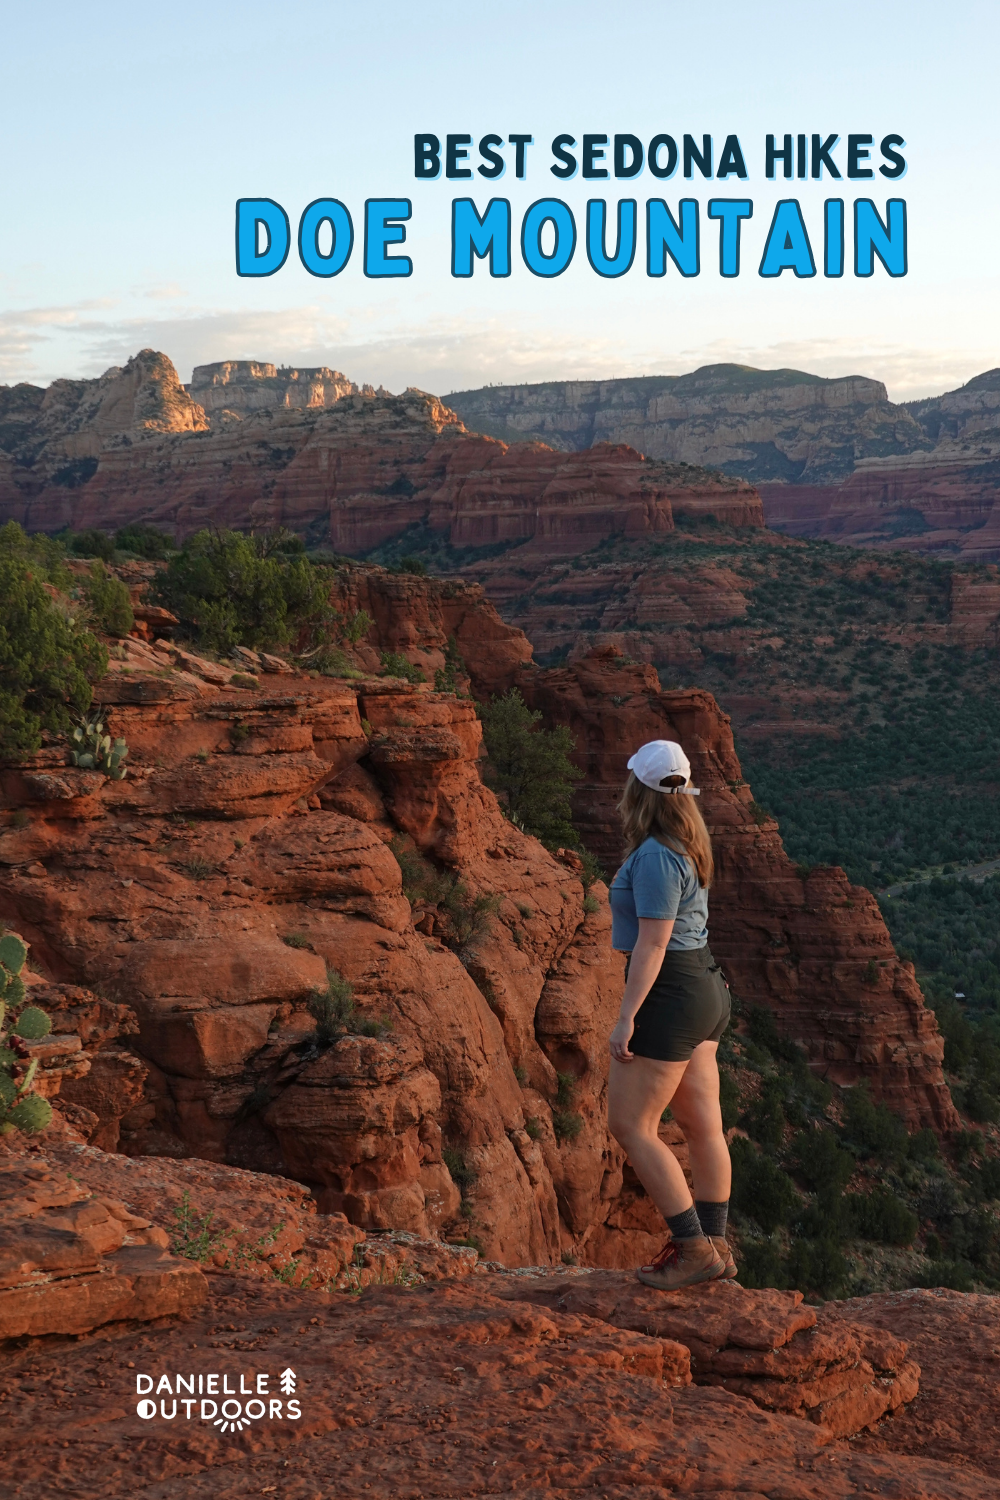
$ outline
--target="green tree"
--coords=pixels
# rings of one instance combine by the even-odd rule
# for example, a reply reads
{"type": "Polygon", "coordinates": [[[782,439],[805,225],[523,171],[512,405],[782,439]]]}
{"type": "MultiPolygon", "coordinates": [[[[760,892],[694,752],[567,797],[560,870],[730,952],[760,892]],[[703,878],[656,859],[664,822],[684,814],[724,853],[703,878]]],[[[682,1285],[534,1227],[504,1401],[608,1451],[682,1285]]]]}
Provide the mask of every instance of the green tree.
{"type": "Polygon", "coordinates": [[[18,523],[9,520],[0,530],[0,559],[18,560],[28,566],[32,574],[46,580],[65,592],[72,586],[73,577],[65,562],[65,548],[60,540],[41,534],[28,535],[18,523]]]}
{"type": "Polygon", "coordinates": [[[41,745],[41,729],[57,732],[68,729],[72,720],[90,708],[93,685],[107,670],[107,653],[91,632],[79,629],[59,608],[28,563],[0,552],[0,759],[10,760],[34,753],[41,745]]]}
{"type": "Polygon", "coordinates": [[[529,709],[516,687],[479,708],[488,755],[484,777],[513,821],[550,847],[576,843],[576,835],[570,820],[572,785],[582,774],[569,758],[576,743],[565,725],[548,731],[538,728],[542,712],[529,709]]]}
{"type": "Polygon", "coordinates": [[[165,560],[173,548],[170,537],[149,523],[143,522],[133,522],[119,529],[114,535],[114,545],[117,550],[131,553],[147,560],[165,560]]]}
{"type": "Polygon", "coordinates": [[[97,626],[107,634],[123,637],[128,635],[134,624],[134,615],[128,589],[124,583],[109,572],[101,560],[92,563],[90,578],[85,591],[97,626]]]}
{"type": "Polygon", "coordinates": [[[68,541],[69,548],[77,556],[98,558],[104,561],[111,561],[115,548],[115,542],[107,533],[98,528],[91,528],[75,534],[70,534],[68,541]]]}
{"type": "Polygon", "coordinates": [[[309,625],[315,634],[332,616],[328,602],[329,585],[323,574],[303,556],[283,553],[273,535],[249,536],[233,531],[200,531],[172,556],[155,589],[157,600],[176,613],[191,633],[204,645],[224,652],[237,645],[265,648],[286,645],[309,625]]]}

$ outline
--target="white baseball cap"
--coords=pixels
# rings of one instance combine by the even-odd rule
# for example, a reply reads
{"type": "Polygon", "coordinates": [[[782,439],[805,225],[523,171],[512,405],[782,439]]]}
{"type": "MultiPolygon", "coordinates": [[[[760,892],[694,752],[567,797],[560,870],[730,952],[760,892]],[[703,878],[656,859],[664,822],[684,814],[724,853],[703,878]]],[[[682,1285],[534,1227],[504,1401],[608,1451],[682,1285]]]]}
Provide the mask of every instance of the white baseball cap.
{"type": "Polygon", "coordinates": [[[642,784],[652,789],[666,793],[681,793],[691,795],[700,795],[700,790],[687,785],[674,786],[662,784],[668,779],[680,776],[689,784],[691,776],[691,765],[681,746],[675,742],[663,740],[654,740],[642,746],[628,761],[628,767],[642,784]]]}

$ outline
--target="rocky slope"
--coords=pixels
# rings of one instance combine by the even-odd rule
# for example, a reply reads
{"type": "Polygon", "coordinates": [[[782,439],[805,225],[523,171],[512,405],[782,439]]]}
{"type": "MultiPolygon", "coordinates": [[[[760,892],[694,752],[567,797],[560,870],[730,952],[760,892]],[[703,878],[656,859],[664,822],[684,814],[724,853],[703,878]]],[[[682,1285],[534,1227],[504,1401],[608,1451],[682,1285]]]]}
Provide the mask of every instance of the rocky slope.
{"type": "Polygon", "coordinates": [[[412,390],[397,398],[367,387],[359,394],[334,371],[281,371],[248,363],[201,367],[190,390],[205,397],[210,415],[185,392],[167,358],[148,350],[94,382],[57,382],[47,391],[22,385],[0,391],[0,520],[15,519],[31,531],[100,526],[110,530],[134,520],[152,521],[182,537],[204,525],[287,526],[337,551],[358,555],[414,527],[438,536],[453,548],[505,548],[532,540],[547,553],[571,553],[617,535],[652,535],[671,531],[675,515],[712,515],[734,525],[762,526],[760,499],[748,484],[681,466],[651,463],[623,445],[599,445],[592,453],[562,455],[541,444],[509,446],[467,432],[457,416],[434,397],[412,390]]]}
{"type": "Polygon", "coordinates": [[[1000,559],[1000,512],[994,512],[1000,478],[1000,371],[985,371],[957,391],[900,406],[891,403],[881,382],[854,376],[830,380],[791,370],[762,371],[734,365],[716,365],[683,376],[497,387],[453,393],[446,398],[468,427],[512,441],[542,438],[554,447],[573,450],[601,442],[625,442],[653,458],[718,467],[759,487],[768,524],[795,535],[832,537],[850,544],[885,550],[898,547],[977,560],[1000,559]]]}

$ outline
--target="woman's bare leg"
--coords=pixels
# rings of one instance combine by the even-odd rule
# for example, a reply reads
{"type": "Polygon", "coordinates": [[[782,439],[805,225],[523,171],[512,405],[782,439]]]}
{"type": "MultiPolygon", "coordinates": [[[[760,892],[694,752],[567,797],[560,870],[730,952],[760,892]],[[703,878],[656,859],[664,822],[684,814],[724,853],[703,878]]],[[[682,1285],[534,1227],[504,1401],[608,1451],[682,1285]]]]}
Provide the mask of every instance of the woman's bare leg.
{"type": "Polygon", "coordinates": [[[687,1062],[668,1062],[637,1056],[632,1061],[624,1063],[611,1059],[609,1080],[609,1128],[626,1152],[643,1186],[665,1219],[692,1207],[693,1201],[682,1170],[675,1156],[657,1135],[662,1112],[674,1098],[689,1066],[687,1062]]]}
{"type": "Polygon", "coordinates": [[[695,1048],[686,1069],[676,1085],[671,1102],[672,1113],[680,1126],[688,1145],[696,1199],[706,1202],[723,1203],[729,1199],[731,1188],[731,1160],[722,1125],[717,1058],[717,1042],[705,1041],[695,1048]]]}

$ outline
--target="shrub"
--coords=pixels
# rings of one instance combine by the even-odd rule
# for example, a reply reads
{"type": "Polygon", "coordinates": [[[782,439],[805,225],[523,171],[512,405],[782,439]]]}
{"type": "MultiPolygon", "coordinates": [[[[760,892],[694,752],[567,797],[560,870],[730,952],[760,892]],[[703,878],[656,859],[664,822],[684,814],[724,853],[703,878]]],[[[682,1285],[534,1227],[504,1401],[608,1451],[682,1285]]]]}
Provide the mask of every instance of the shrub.
{"type": "Polygon", "coordinates": [[[442,1159],[457,1187],[458,1186],[463,1197],[478,1179],[478,1174],[473,1167],[469,1164],[465,1155],[461,1150],[454,1148],[445,1148],[442,1152],[442,1159]]]}
{"type": "Polygon", "coordinates": [[[576,842],[571,820],[571,786],[582,774],[568,758],[576,743],[565,725],[552,730],[539,729],[542,713],[528,708],[517,688],[478,706],[488,755],[483,778],[496,793],[508,816],[519,826],[551,848],[576,842]]]}
{"type": "Polygon", "coordinates": [[[162,560],[168,557],[173,545],[170,537],[149,523],[141,522],[132,522],[115,532],[114,545],[117,550],[130,553],[147,560],[162,560]]]}
{"type": "Polygon", "coordinates": [[[333,1045],[349,1032],[355,1011],[352,985],[335,969],[329,968],[327,972],[327,988],[323,991],[314,991],[308,1002],[308,1009],[317,1023],[315,1036],[322,1047],[333,1045]]]}
{"type": "Polygon", "coordinates": [[[43,1130],[51,1121],[52,1111],[48,1100],[30,1091],[39,1064],[30,1055],[25,1043],[41,1039],[51,1031],[50,1017],[40,1008],[25,1004],[25,987],[21,975],[27,956],[27,947],[15,934],[5,933],[0,939],[0,1136],[12,1134],[16,1129],[28,1134],[43,1130]]]}
{"type": "Polygon", "coordinates": [[[943,1259],[934,1259],[928,1270],[919,1273],[912,1279],[912,1286],[920,1288],[936,1288],[941,1287],[967,1293],[973,1289],[974,1281],[973,1269],[967,1262],[943,1259]]]}
{"type": "Polygon", "coordinates": [[[733,1170],[732,1202],[734,1207],[742,1216],[753,1219],[765,1233],[772,1233],[781,1226],[788,1223],[801,1204],[791,1180],[772,1158],[758,1153],[749,1141],[737,1136],[730,1148],[733,1170]]]}
{"type": "Polygon", "coordinates": [[[413,664],[402,653],[387,651],[383,651],[380,656],[381,664],[385,675],[404,679],[412,684],[422,683],[426,681],[426,675],[421,669],[413,664]]]}
{"type": "Polygon", "coordinates": [[[793,1242],[786,1262],[786,1266],[791,1285],[824,1298],[834,1297],[842,1290],[848,1274],[848,1261],[834,1239],[798,1239],[793,1242]]]}
{"type": "Polygon", "coordinates": [[[458,693],[458,675],[466,675],[466,668],[464,660],[459,650],[456,637],[452,634],[447,638],[444,666],[435,672],[435,691],[458,693]]]}
{"type": "Polygon", "coordinates": [[[772,1237],[760,1240],[744,1239],[741,1243],[739,1278],[741,1285],[749,1289],[770,1288],[786,1288],[789,1284],[777,1242],[772,1237]]]}
{"type": "Polygon", "coordinates": [[[75,579],[65,563],[65,547],[60,540],[41,534],[28,535],[18,523],[10,521],[0,527],[0,560],[17,561],[27,565],[32,575],[47,581],[65,593],[72,587],[75,579]]]}
{"type": "Polygon", "coordinates": [[[1000,1199],[1000,1159],[992,1158],[984,1161],[970,1175],[973,1182],[986,1199],[1000,1199]]]}
{"type": "Polygon", "coordinates": [[[427,575],[427,566],[423,560],[413,555],[402,556],[392,572],[409,574],[422,577],[427,575]]]}
{"type": "Polygon", "coordinates": [[[371,629],[374,624],[373,618],[364,609],[359,609],[351,617],[344,628],[343,634],[345,639],[349,644],[356,645],[371,629]]]}
{"type": "Polygon", "coordinates": [[[525,1131],[532,1140],[537,1140],[541,1138],[542,1134],[542,1129],[537,1117],[526,1117],[525,1124],[525,1131]]]}
{"type": "Polygon", "coordinates": [[[332,677],[342,677],[354,670],[354,665],[342,647],[327,644],[308,657],[308,666],[324,675],[332,677]]]}
{"type": "Polygon", "coordinates": [[[90,606],[94,622],[104,633],[120,637],[127,636],[135,623],[129,592],[125,584],[108,571],[103,562],[98,560],[93,563],[89,581],[84,589],[90,606]]]}
{"type": "Polygon", "coordinates": [[[557,1142],[571,1141],[577,1138],[582,1130],[583,1120],[579,1113],[571,1110],[557,1110],[552,1111],[553,1129],[557,1142]]]}
{"type": "Polygon", "coordinates": [[[158,601],[177,614],[191,635],[210,648],[225,653],[237,645],[268,648],[285,645],[302,631],[311,630],[314,636],[333,619],[328,601],[329,587],[326,576],[303,556],[289,556],[279,552],[274,535],[254,536],[226,530],[214,532],[202,530],[187,541],[160,575],[154,591],[158,601]]]}
{"type": "MultiPolygon", "coordinates": [[[[58,609],[29,562],[0,550],[0,760],[11,760],[33,753],[40,747],[42,729],[58,733],[70,729],[71,715],[85,713],[91,704],[92,686],[107,670],[107,652],[89,631],[81,630],[58,609]]],[[[0,533],[0,541],[9,541],[9,526],[0,533]]]]}
{"type": "Polygon", "coordinates": [[[977,1075],[970,1082],[965,1091],[965,1108],[970,1118],[979,1123],[994,1123],[1000,1120],[1000,1097],[989,1084],[977,1075]]]}
{"type": "Polygon", "coordinates": [[[885,1162],[907,1155],[909,1140],[904,1122],[881,1102],[875,1104],[872,1100],[866,1083],[844,1090],[843,1098],[845,1114],[845,1136],[862,1156],[874,1156],[885,1162]]]}
{"type": "Polygon", "coordinates": [[[773,1153],[779,1149],[783,1141],[786,1122],[783,1105],[784,1089],[780,1080],[775,1077],[764,1079],[759,1097],[747,1112],[745,1122],[748,1134],[767,1150],[773,1153]]]}
{"type": "Polygon", "coordinates": [[[590,887],[597,882],[606,882],[608,876],[596,856],[582,848],[578,850],[583,867],[581,878],[583,886],[585,892],[589,892],[590,887]]]}
{"type": "Polygon", "coordinates": [[[935,1132],[931,1129],[925,1127],[913,1135],[909,1140],[908,1153],[913,1160],[927,1162],[938,1159],[939,1153],[939,1143],[935,1132]]]}
{"type": "Polygon", "coordinates": [[[853,1174],[856,1164],[853,1154],[841,1146],[830,1130],[819,1129],[800,1131],[791,1143],[792,1156],[804,1180],[811,1189],[821,1194],[834,1196],[840,1193],[853,1174]]]}
{"type": "Polygon", "coordinates": [[[584,896],[582,905],[584,913],[589,915],[600,911],[600,904],[596,897],[589,893],[584,896]]]}
{"type": "Polygon", "coordinates": [[[443,899],[449,885],[449,877],[438,872],[418,851],[412,841],[401,835],[395,835],[391,840],[389,846],[400,867],[403,893],[411,902],[420,899],[436,905],[443,899]]]}
{"type": "Polygon", "coordinates": [[[486,893],[471,894],[463,881],[451,877],[440,900],[441,909],[448,915],[451,932],[450,945],[458,950],[463,957],[471,959],[478,945],[488,934],[492,927],[494,918],[503,900],[499,895],[486,893]]]}
{"type": "Polygon", "coordinates": [[[68,541],[69,548],[76,556],[97,558],[105,562],[110,561],[114,554],[115,544],[112,538],[103,530],[96,528],[91,528],[78,533],[70,534],[68,541]]]}
{"type": "Polygon", "coordinates": [[[736,1125],[739,1115],[740,1096],[738,1087],[734,1078],[729,1070],[725,1068],[720,1068],[720,1099],[723,1127],[727,1130],[736,1125]]]}
{"type": "Polygon", "coordinates": [[[877,1187],[867,1194],[848,1194],[844,1200],[849,1220],[858,1234],[865,1239],[896,1245],[908,1245],[912,1243],[919,1226],[917,1215],[895,1195],[886,1189],[877,1187]]]}
{"type": "Polygon", "coordinates": [[[308,935],[302,932],[296,931],[287,933],[283,937],[284,944],[294,949],[306,949],[310,947],[310,941],[308,935]]]}
{"type": "Polygon", "coordinates": [[[568,1107],[574,1102],[577,1090],[577,1080],[574,1075],[565,1073],[556,1073],[557,1082],[556,1103],[562,1107],[568,1107]]]}

